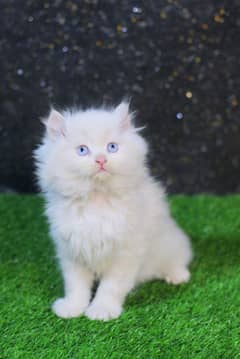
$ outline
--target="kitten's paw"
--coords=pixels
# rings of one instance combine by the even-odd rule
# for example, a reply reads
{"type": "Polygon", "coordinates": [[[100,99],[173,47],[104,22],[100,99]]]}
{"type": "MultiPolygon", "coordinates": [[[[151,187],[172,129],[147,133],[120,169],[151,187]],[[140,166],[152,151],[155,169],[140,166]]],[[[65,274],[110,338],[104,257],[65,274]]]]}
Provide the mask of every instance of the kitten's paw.
{"type": "Polygon", "coordinates": [[[122,309],[121,305],[115,302],[108,301],[103,303],[104,302],[93,301],[90,305],[85,312],[86,316],[90,319],[95,320],[100,320],[107,321],[119,317],[122,311],[122,309]]]}
{"type": "Polygon", "coordinates": [[[77,317],[83,313],[87,306],[87,304],[85,305],[79,301],[75,299],[73,299],[65,297],[66,298],[60,298],[55,301],[52,306],[52,309],[54,313],[58,316],[62,318],[70,318],[77,317]]]}
{"type": "Polygon", "coordinates": [[[172,284],[177,285],[179,284],[188,282],[190,278],[190,273],[187,268],[182,267],[184,268],[179,268],[169,273],[166,277],[166,282],[172,284]]]}

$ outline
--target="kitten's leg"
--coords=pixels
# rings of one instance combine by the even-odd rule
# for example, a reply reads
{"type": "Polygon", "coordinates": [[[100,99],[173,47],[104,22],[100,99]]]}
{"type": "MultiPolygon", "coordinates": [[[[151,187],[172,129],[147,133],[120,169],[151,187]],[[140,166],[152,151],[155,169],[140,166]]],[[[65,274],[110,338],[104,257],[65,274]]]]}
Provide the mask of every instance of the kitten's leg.
{"type": "Polygon", "coordinates": [[[149,241],[149,247],[143,264],[138,274],[138,284],[152,279],[162,279],[169,283],[177,285],[181,283],[188,282],[190,278],[190,274],[188,267],[192,258],[192,252],[189,238],[187,236],[170,216],[162,217],[162,221],[153,224],[151,228],[155,228],[155,232],[149,241]]]}
{"type": "Polygon", "coordinates": [[[126,257],[116,261],[108,272],[105,274],[100,282],[96,295],[92,302],[85,312],[87,316],[91,319],[96,319],[105,321],[116,318],[120,315],[122,311],[122,307],[125,297],[134,286],[135,285],[136,275],[138,269],[138,265],[133,258],[126,262],[126,257]]]}
{"type": "Polygon", "coordinates": [[[93,280],[93,275],[85,268],[76,262],[65,259],[61,261],[61,265],[63,274],[64,282],[65,296],[56,300],[52,305],[52,309],[56,315],[63,318],[67,318],[76,317],[83,313],[87,307],[89,303],[91,294],[91,288],[93,280]]]}
{"type": "Polygon", "coordinates": [[[190,278],[190,273],[188,269],[188,266],[191,261],[192,257],[192,252],[190,243],[189,239],[185,233],[179,228],[177,224],[173,219],[169,217],[164,223],[161,229],[159,245],[159,256],[156,256],[160,266],[159,270],[160,278],[164,279],[169,283],[174,284],[178,284],[188,282],[190,278]]]}

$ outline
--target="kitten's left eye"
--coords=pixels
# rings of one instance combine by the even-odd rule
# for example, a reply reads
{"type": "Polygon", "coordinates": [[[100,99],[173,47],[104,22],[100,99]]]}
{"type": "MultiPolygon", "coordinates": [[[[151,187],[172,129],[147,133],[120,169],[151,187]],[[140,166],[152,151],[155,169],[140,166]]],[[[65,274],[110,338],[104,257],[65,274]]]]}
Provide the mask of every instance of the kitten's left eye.
{"type": "Polygon", "coordinates": [[[118,144],[116,143],[111,142],[111,143],[108,144],[107,147],[108,152],[113,153],[117,152],[119,147],[118,148],[118,144]]]}
{"type": "Polygon", "coordinates": [[[87,146],[86,145],[82,145],[77,148],[77,153],[81,156],[86,156],[89,152],[89,150],[87,146]]]}

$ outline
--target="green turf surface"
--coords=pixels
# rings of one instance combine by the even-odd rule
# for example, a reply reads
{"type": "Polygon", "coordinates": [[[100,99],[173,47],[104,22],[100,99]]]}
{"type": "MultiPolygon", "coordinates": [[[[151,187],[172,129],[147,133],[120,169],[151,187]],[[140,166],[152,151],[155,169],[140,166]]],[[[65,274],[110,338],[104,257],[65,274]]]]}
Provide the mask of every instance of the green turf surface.
{"type": "Polygon", "coordinates": [[[50,310],[50,303],[62,293],[61,278],[55,261],[53,247],[49,239],[46,221],[42,215],[43,203],[41,197],[29,196],[1,195],[0,203],[0,358],[27,358],[41,359],[74,358],[125,358],[175,358],[240,358],[240,196],[219,197],[207,196],[186,197],[181,195],[170,199],[173,216],[191,237],[196,257],[191,267],[192,278],[190,283],[175,287],[159,281],[150,282],[139,287],[129,295],[120,318],[107,323],[91,321],[84,317],[68,320],[58,319],[50,310]]]}

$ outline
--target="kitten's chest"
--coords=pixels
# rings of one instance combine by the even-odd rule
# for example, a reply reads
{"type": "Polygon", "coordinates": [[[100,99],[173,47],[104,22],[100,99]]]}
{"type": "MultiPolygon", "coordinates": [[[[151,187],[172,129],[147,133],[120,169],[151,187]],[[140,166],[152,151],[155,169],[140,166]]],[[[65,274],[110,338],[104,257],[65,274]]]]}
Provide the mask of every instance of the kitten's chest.
{"type": "Polygon", "coordinates": [[[72,255],[81,257],[84,261],[90,265],[104,259],[111,254],[113,250],[121,241],[124,237],[124,233],[127,225],[126,216],[126,210],[121,202],[107,200],[102,196],[97,195],[92,198],[84,205],[73,203],[70,205],[61,205],[56,212],[55,222],[57,231],[64,242],[68,251],[71,251],[72,255]]]}
{"type": "Polygon", "coordinates": [[[109,241],[115,238],[117,239],[122,231],[125,225],[125,216],[123,206],[119,203],[112,201],[106,200],[103,196],[97,195],[82,209],[76,211],[76,217],[79,222],[79,226],[81,229],[83,235],[94,242],[100,240],[107,240],[109,241]]]}

